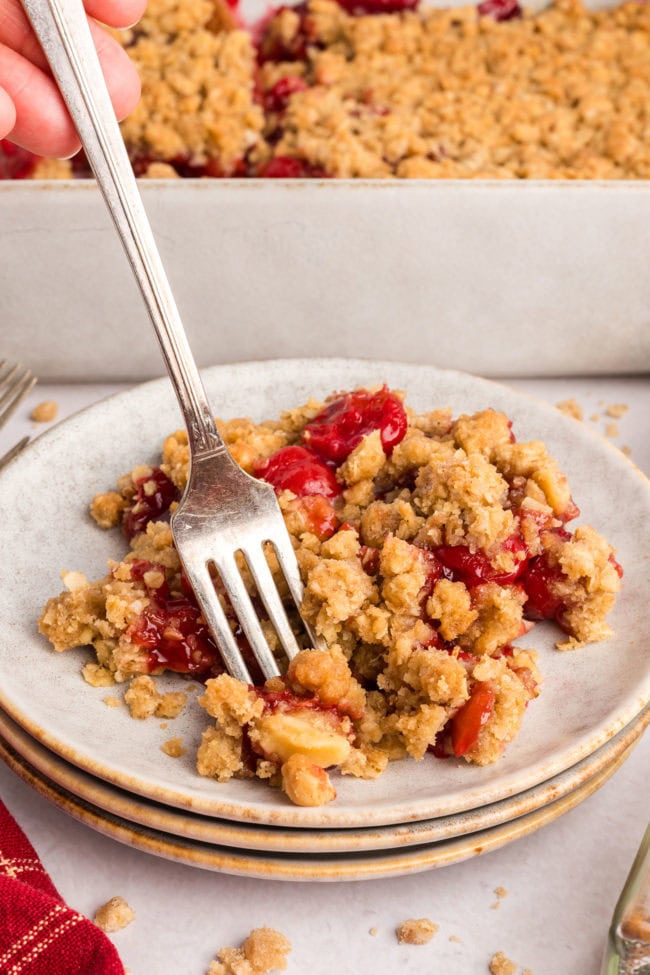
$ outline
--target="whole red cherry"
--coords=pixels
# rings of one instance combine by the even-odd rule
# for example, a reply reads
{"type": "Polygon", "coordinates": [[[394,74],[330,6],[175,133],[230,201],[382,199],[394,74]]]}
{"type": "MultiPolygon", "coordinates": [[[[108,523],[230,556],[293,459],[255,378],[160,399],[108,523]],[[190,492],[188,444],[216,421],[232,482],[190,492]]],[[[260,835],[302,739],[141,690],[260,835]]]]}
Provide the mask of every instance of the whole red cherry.
{"type": "Polygon", "coordinates": [[[273,485],[276,491],[289,490],[299,497],[314,495],[321,495],[327,498],[337,497],[341,490],[333,470],[311,450],[303,446],[296,445],[282,448],[266,460],[256,465],[254,471],[255,475],[273,485]]]}
{"type": "Polygon", "coordinates": [[[332,402],[305,427],[303,438],[306,444],[322,457],[337,464],[341,464],[366,435],[376,430],[380,431],[382,445],[387,455],[403,439],[407,428],[407,416],[400,399],[384,385],[379,391],[372,393],[362,389],[348,393],[332,402]]]}

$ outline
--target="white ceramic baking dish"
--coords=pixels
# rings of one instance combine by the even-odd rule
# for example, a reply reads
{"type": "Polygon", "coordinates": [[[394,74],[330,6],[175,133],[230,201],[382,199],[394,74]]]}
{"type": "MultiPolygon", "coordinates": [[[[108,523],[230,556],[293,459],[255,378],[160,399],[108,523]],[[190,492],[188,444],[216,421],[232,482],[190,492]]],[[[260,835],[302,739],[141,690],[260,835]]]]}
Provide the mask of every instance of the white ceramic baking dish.
{"type": "MultiPolygon", "coordinates": [[[[645,182],[323,181],[186,181],[144,182],[143,195],[193,345],[201,364],[284,356],[373,356],[463,369],[489,375],[601,374],[650,370],[650,184],[645,182]]],[[[156,342],[99,192],[90,180],[71,183],[0,183],[1,356],[26,360],[43,379],[137,379],[162,373],[156,342]]]]}

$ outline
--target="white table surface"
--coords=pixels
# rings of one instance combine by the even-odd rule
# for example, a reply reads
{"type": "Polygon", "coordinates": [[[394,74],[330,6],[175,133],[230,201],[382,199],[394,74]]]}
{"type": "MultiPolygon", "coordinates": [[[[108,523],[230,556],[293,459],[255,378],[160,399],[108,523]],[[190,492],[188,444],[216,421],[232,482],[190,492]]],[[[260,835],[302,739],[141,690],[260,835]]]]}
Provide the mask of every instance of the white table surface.
{"type": "MultiPolygon", "coordinates": [[[[111,896],[122,894],[136,911],[136,919],[128,928],[112,936],[126,967],[135,975],[202,975],[220,946],[239,944],[253,926],[271,925],[286,933],[294,945],[287,971],[301,975],[391,975],[395,972],[485,975],[491,954],[499,950],[535,975],[597,975],[611,913],[650,815],[650,738],[647,734],[621,769],[595,795],[551,825],[496,852],[440,870],[390,880],[326,884],[307,884],[241,879],[171,863],[121,845],[90,830],[43,800],[0,764],[0,795],[30,837],[57,887],[70,905],[89,916],[111,896]],[[398,945],[394,931],[396,924],[410,917],[428,917],[441,927],[428,946],[398,945]],[[495,911],[497,885],[509,891],[495,911]]],[[[650,474],[650,446],[647,419],[650,414],[650,382],[644,378],[509,380],[510,385],[534,393],[552,403],[573,396],[583,407],[586,419],[603,432],[607,423],[617,422],[620,432],[615,443],[629,446],[636,464],[650,474]],[[629,403],[629,413],[615,421],[603,415],[605,404],[629,403]],[[597,413],[602,417],[597,423],[587,418],[597,413]]],[[[25,433],[35,434],[45,428],[29,421],[30,407],[46,398],[59,401],[60,419],[121,387],[113,385],[39,386],[0,435],[0,454],[25,433]]]]}

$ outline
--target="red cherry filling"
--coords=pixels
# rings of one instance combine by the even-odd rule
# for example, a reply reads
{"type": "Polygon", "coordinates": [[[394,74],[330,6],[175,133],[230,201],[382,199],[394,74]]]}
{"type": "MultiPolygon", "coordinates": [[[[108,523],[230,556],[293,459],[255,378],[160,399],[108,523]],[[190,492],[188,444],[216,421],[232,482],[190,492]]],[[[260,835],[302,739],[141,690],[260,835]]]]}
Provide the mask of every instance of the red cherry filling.
{"type": "Polygon", "coordinates": [[[451,720],[451,738],[453,753],[456,757],[462,757],[476,744],[482,727],[487,723],[493,713],[496,699],[495,693],[490,685],[484,682],[480,682],[475,684],[469,699],[456,713],[451,720]]]}
{"type": "MultiPolygon", "coordinates": [[[[223,671],[219,651],[210,634],[206,624],[199,619],[201,613],[193,596],[170,596],[168,584],[164,582],[162,586],[155,588],[145,586],[150,603],[128,628],[127,635],[134,644],[148,651],[148,665],[150,672],[162,668],[181,673],[188,673],[196,676],[217,674],[223,671]]],[[[147,572],[165,572],[164,567],[144,560],[137,560],[131,564],[131,577],[142,580],[147,572]]]]}
{"type": "Polygon", "coordinates": [[[385,386],[374,394],[362,389],[348,393],[332,402],[305,427],[303,438],[308,445],[321,456],[340,465],[366,435],[378,429],[385,452],[389,454],[405,435],[407,427],[406,413],[400,400],[385,386]]]}
{"type": "Polygon", "coordinates": [[[561,570],[550,566],[544,555],[532,559],[521,579],[522,584],[527,596],[527,600],[524,607],[525,616],[531,619],[538,620],[558,618],[564,608],[563,600],[553,592],[553,584],[562,578],[561,570]]]}
{"type": "Polygon", "coordinates": [[[137,490],[133,506],[125,513],[123,520],[123,529],[128,539],[132,539],[135,535],[144,531],[148,522],[159,518],[167,512],[170,506],[179,496],[178,491],[174,484],[160,468],[153,468],[151,474],[135,480],[137,490]]]}
{"type": "Polygon", "coordinates": [[[25,179],[31,175],[40,157],[16,145],[8,140],[4,139],[0,141],[0,180],[11,179],[25,179]]]}
{"type": "Polygon", "coordinates": [[[326,498],[333,498],[339,495],[341,491],[333,470],[329,467],[311,450],[305,447],[297,445],[282,448],[266,460],[256,465],[254,471],[255,475],[273,485],[276,491],[289,490],[299,497],[314,495],[321,495],[326,498]]]}
{"type": "Polygon", "coordinates": [[[484,553],[480,551],[473,553],[465,546],[445,546],[439,547],[434,550],[435,557],[443,567],[451,572],[452,578],[456,581],[461,581],[470,588],[489,582],[493,582],[499,585],[509,585],[516,581],[525,569],[527,564],[526,557],[526,548],[522,539],[517,536],[512,536],[502,544],[502,549],[521,556],[514,569],[508,572],[503,572],[493,567],[490,561],[484,553]]]}
{"type": "Polygon", "coordinates": [[[339,521],[335,511],[330,501],[321,495],[311,495],[300,499],[300,507],[302,516],[306,526],[305,530],[309,531],[323,541],[331,537],[339,528],[339,521]]]}
{"type": "Polygon", "coordinates": [[[477,9],[480,16],[489,16],[498,21],[505,21],[522,16],[522,10],[519,4],[518,0],[486,0],[478,5],[477,9]]]}
{"type": "Polygon", "coordinates": [[[312,710],[335,714],[340,716],[340,713],[335,705],[324,705],[317,696],[298,696],[287,688],[280,691],[269,690],[265,687],[253,687],[254,692],[264,701],[265,710],[270,713],[280,712],[290,713],[302,710],[312,710]]]}
{"type": "Polygon", "coordinates": [[[289,99],[292,94],[306,90],[308,86],[302,77],[289,75],[278,80],[264,96],[264,106],[268,112],[285,112],[289,99]]]}
{"type": "Polygon", "coordinates": [[[323,170],[301,159],[287,156],[276,156],[260,166],[256,175],[263,178],[280,178],[284,179],[305,178],[326,178],[328,174],[323,170]]]}

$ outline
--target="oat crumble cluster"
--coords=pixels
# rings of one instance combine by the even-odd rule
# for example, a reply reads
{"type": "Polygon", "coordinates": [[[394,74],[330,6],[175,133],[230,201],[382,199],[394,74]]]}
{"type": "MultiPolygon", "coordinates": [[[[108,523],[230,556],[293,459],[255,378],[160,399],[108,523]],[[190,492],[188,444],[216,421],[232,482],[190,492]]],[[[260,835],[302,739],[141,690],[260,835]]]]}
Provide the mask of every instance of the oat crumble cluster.
{"type": "Polygon", "coordinates": [[[115,896],[99,908],[96,913],[94,919],[94,923],[103,931],[107,933],[113,933],[126,927],[135,919],[135,912],[123,897],[119,896],[115,896]]]}
{"type": "MultiPolygon", "coordinates": [[[[540,693],[541,679],[534,650],[513,645],[541,619],[555,620],[562,634],[557,647],[568,650],[612,635],[605,618],[613,605],[622,573],[610,544],[590,526],[566,527],[579,513],[564,475],[541,441],[516,442],[508,417],[491,409],[454,419],[447,408],[419,415],[404,404],[402,395],[384,386],[334,394],[324,403],[313,400],[269,423],[240,419],[217,423],[234,457],[248,471],[274,485],[305,583],[303,613],[329,648],[325,652],[305,646],[289,665],[285,676],[247,685],[224,673],[219,654],[183,574],[166,518],[186,484],[189,456],[186,433],[176,431],[163,443],[161,467],[139,466],[118,481],[117,490],[96,496],[90,511],[101,528],[122,527],[132,548],[122,562],[110,562],[107,577],[92,583],[77,571],[62,574],[68,590],[48,602],[38,625],[57,651],[93,644],[97,661],[84,666],[84,677],[95,685],[132,681],[125,697],[134,717],[174,717],[187,702],[184,692],[159,694],[152,676],[171,670],[205,682],[199,702],[209,717],[197,755],[197,772],[220,781],[255,775],[279,787],[299,806],[317,806],[332,800],[336,793],[327,769],[361,778],[376,778],[392,760],[433,755],[484,765],[496,761],[518,731],[528,704],[540,693]]],[[[245,657],[251,653],[217,578],[214,583],[245,657]]],[[[272,650],[281,656],[281,646],[269,622],[263,624],[272,650]]],[[[254,583],[244,563],[241,572],[254,600],[254,583]]],[[[270,566],[278,577],[277,563],[269,552],[270,566]]],[[[298,633],[299,619],[294,606],[292,620],[298,633]]]]}
{"type": "Polygon", "coordinates": [[[267,975],[267,973],[286,970],[287,956],[292,949],[291,942],[280,932],[271,928],[263,927],[252,930],[239,949],[230,947],[219,950],[216,961],[210,964],[206,975],[267,975]]]}
{"type": "MultiPolygon", "coordinates": [[[[139,68],[143,99],[121,128],[137,174],[152,178],[187,176],[317,177],[646,179],[650,177],[650,6],[639,0],[628,1],[592,12],[578,0],[554,0],[539,12],[521,8],[517,0],[484,0],[476,6],[440,9],[412,0],[306,0],[293,6],[278,6],[252,31],[242,29],[225,0],[151,0],[145,17],[135,28],[117,35],[139,68]]],[[[83,161],[38,160],[6,142],[0,156],[0,177],[56,178],[85,173],[83,161]]]]}

